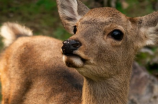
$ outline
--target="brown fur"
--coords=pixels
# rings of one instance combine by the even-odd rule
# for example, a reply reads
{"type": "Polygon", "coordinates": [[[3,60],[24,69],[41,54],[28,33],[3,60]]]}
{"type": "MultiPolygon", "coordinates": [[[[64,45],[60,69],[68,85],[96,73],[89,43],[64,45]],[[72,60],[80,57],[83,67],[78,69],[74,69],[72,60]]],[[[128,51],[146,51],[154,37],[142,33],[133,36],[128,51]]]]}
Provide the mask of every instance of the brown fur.
{"type": "MultiPolygon", "coordinates": [[[[102,8],[97,8],[90,10],[85,9],[85,15],[81,17],[79,12],[75,8],[76,3],[73,2],[76,0],[72,0],[71,4],[69,8],[65,9],[58,3],[59,13],[61,20],[65,22],[63,23],[65,27],[68,31],[73,31],[68,27],[75,25],[77,26],[77,33],[68,39],[73,40],[77,40],[81,42],[82,46],[74,52],[72,52],[80,57],[64,56],[64,62],[72,65],[70,66],[76,67],[77,71],[84,77],[82,100],[83,100],[82,104],[126,104],[127,100],[129,87],[129,83],[131,72],[132,65],[135,55],[140,48],[146,45],[155,44],[156,42],[158,31],[157,32],[158,26],[158,13],[156,12],[146,16],[133,18],[128,17],[113,8],[106,7],[102,8]],[[114,30],[120,30],[124,35],[122,40],[118,41],[112,38],[110,34],[114,30]],[[66,21],[65,16],[67,17],[69,16],[72,18],[77,20],[77,22],[71,21],[72,20],[66,21]],[[72,15],[70,11],[78,15],[72,15]],[[82,59],[86,60],[85,62],[78,59],[82,59]]],[[[60,0],[56,0],[63,3],[62,5],[66,5],[69,0],[64,1],[60,0]]]]}
{"type": "Polygon", "coordinates": [[[112,8],[97,8],[99,9],[94,9],[87,13],[77,24],[78,30],[76,34],[69,39],[79,40],[83,45],[75,52],[83,58],[86,59],[89,64],[85,63],[86,64],[82,67],[76,69],[80,72],[79,73],[85,77],[84,79],[83,94],[82,98],[83,100],[83,104],[126,104],[127,102],[127,96],[129,87],[129,82],[132,64],[134,56],[136,52],[135,46],[134,45],[131,41],[131,36],[127,34],[131,32],[130,34],[134,32],[127,30],[132,28],[126,16],[125,16],[119,12],[112,8]],[[121,31],[124,33],[124,37],[122,41],[116,41],[108,36],[110,32],[115,29],[123,30],[121,31]],[[105,31],[104,35],[103,31],[105,31]],[[88,30],[89,32],[86,31],[88,30]]]}
{"type": "Polygon", "coordinates": [[[58,40],[47,37],[41,36],[36,36],[32,37],[23,37],[19,38],[2,53],[1,57],[0,66],[1,72],[2,94],[3,95],[2,100],[2,104],[48,104],[52,103],[57,104],[80,104],[81,100],[82,80],[82,78],[76,71],[66,67],[62,60],[62,56],[60,48],[62,46],[62,42],[58,40]]]}
{"type": "MultiPolygon", "coordinates": [[[[154,13],[143,17],[131,18],[127,17],[115,9],[113,8],[98,8],[90,10],[83,4],[79,1],[73,0],[57,0],[59,12],[60,16],[65,27],[72,34],[74,24],[77,25],[77,33],[68,39],[78,40],[83,44],[80,48],[73,53],[78,55],[78,57],[63,56],[65,63],[73,64],[70,66],[76,67],[76,70],[67,67],[62,61],[62,57],[61,50],[62,42],[56,39],[51,38],[42,36],[26,37],[20,37],[14,42],[2,53],[0,63],[0,68],[2,85],[2,89],[3,99],[2,104],[81,104],[81,95],[82,93],[82,104],[126,104],[128,94],[132,63],[135,55],[138,49],[148,44],[154,44],[157,32],[157,23],[158,13],[154,13]],[[114,29],[118,29],[123,32],[124,35],[122,41],[116,41],[109,35],[114,29]],[[82,65],[78,65],[78,64],[81,58],[85,60],[82,65]],[[83,79],[80,74],[84,77],[83,89],[81,94],[83,79]],[[87,9],[81,9],[80,5],[87,9]],[[78,75],[77,71],[80,73],[78,75]]],[[[15,33],[13,29],[13,33],[15,33]]]]}

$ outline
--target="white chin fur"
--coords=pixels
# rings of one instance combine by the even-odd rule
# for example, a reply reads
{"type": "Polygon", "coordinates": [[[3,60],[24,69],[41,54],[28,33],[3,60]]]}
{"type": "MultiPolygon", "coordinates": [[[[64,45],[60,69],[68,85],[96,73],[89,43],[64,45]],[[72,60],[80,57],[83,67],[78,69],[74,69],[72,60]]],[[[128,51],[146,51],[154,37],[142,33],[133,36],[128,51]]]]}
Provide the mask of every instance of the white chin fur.
{"type": "Polygon", "coordinates": [[[66,65],[67,65],[68,62],[70,64],[67,66],[76,67],[82,67],[84,64],[80,57],[76,56],[67,56],[63,55],[63,60],[66,65]]]}

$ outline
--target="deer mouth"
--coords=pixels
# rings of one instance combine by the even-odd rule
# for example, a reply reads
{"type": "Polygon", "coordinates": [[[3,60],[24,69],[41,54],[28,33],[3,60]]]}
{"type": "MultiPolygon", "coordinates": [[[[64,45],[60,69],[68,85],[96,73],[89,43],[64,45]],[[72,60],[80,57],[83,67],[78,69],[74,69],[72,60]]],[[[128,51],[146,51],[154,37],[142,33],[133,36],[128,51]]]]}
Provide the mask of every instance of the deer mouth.
{"type": "Polygon", "coordinates": [[[63,54],[63,60],[68,67],[78,68],[83,67],[86,61],[86,59],[82,58],[80,55],[76,54],[63,54]]]}

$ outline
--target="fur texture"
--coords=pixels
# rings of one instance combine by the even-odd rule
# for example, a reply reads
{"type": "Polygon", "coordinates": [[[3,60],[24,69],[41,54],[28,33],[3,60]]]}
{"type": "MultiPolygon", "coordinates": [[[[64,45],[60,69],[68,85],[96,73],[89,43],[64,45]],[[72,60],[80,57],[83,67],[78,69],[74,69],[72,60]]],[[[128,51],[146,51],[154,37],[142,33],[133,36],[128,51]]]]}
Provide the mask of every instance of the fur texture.
{"type": "MultiPolygon", "coordinates": [[[[48,37],[40,36],[24,37],[18,36],[20,37],[7,48],[5,50],[1,55],[0,62],[0,68],[2,88],[2,104],[53,104],[51,103],[58,104],[80,104],[81,102],[82,83],[83,81],[82,77],[76,72],[76,70],[66,67],[62,60],[62,56],[60,48],[62,45],[62,41],[48,37]]],[[[6,26],[4,27],[10,30],[9,31],[3,30],[5,32],[2,32],[2,36],[5,36],[5,34],[14,35],[13,37],[17,37],[16,33],[17,34],[24,36],[29,36],[26,34],[21,34],[21,31],[28,31],[23,29],[26,29],[21,27],[19,24],[11,23],[5,23],[2,27],[6,26]],[[20,31],[14,31],[15,28],[19,30],[20,28],[20,31]]]]}
{"type": "Polygon", "coordinates": [[[8,23],[11,25],[4,25],[7,29],[1,29],[5,32],[1,32],[2,36],[9,34],[9,36],[14,37],[10,42],[14,42],[1,54],[0,63],[0,67],[2,86],[2,92],[3,98],[2,104],[73,104],[126,104],[128,99],[129,82],[130,80],[132,64],[138,49],[150,43],[156,43],[157,36],[158,12],[155,12],[146,16],[133,18],[128,17],[113,8],[98,8],[90,10],[78,0],[77,1],[71,0],[57,0],[58,8],[60,16],[65,28],[71,33],[75,24],[77,27],[77,33],[69,38],[69,39],[81,41],[82,46],[73,52],[77,57],[64,56],[65,63],[69,63],[72,67],[76,67],[76,70],[68,67],[63,63],[61,51],[62,43],[61,41],[56,39],[42,36],[22,37],[20,36],[28,36],[29,32],[22,32],[26,31],[24,27],[13,23],[8,23]],[[111,34],[115,30],[120,30],[123,34],[123,38],[120,40],[115,40],[111,34]],[[16,41],[17,34],[20,34],[19,38],[16,41]],[[82,91],[82,84],[84,78],[83,89],[82,91]],[[82,94],[82,100],[80,99],[82,94]],[[72,5],[67,5],[69,3],[72,5]]]}

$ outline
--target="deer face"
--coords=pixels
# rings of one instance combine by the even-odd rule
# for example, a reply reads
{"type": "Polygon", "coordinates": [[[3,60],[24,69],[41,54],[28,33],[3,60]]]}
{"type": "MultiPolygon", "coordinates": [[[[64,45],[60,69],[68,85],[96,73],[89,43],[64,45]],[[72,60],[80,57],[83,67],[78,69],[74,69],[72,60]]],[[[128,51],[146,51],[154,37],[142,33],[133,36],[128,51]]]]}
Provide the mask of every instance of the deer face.
{"type": "MultiPolygon", "coordinates": [[[[68,54],[65,52],[64,58],[64,62],[68,65],[66,66],[75,67],[76,67],[79,72],[83,75],[89,78],[93,78],[94,80],[94,77],[103,78],[107,78],[111,76],[119,74],[121,71],[120,67],[124,66],[124,64],[127,65],[132,62],[134,53],[135,52],[133,44],[132,40],[127,39],[131,39],[129,35],[134,35],[130,33],[132,32],[128,32],[128,29],[132,29],[132,27],[129,20],[122,14],[116,10],[112,8],[98,8],[91,10],[77,22],[76,26],[74,27],[76,31],[74,35],[73,36],[69,38],[70,44],[72,40],[76,40],[79,45],[76,44],[77,48],[68,54]]],[[[71,50],[71,48],[65,48],[65,50],[71,50]]],[[[66,46],[65,42],[63,46],[63,47],[66,46]]]]}
{"type": "MultiPolygon", "coordinates": [[[[131,18],[127,17],[123,14],[113,8],[98,8],[90,10],[86,9],[85,10],[85,14],[80,15],[78,11],[78,9],[72,13],[78,17],[74,18],[71,16],[66,15],[66,14],[70,14],[70,11],[66,13],[65,11],[63,16],[62,12],[60,16],[66,29],[71,33],[74,32],[74,35],[67,40],[63,42],[63,48],[62,46],[63,54],[64,54],[63,59],[67,66],[71,67],[75,67],[78,71],[80,73],[85,77],[95,80],[105,79],[116,76],[123,73],[126,74],[129,72],[128,68],[130,69],[131,68],[134,57],[134,56],[139,48],[149,43],[153,43],[153,41],[145,34],[150,32],[146,30],[144,30],[144,24],[146,24],[146,20],[144,23],[143,18],[131,18]],[[69,21],[70,20],[71,20],[71,24],[69,21]]],[[[58,2],[58,8],[60,6],[59,5],[63,5],[65,4],[59,4],[62,2],[58,2]]],[[[79,1],[76,1],[77,5],[81,5],[79,1]]],[[[153,31],[154,33],[154,28],[152,29],[148,29],[153,31]]],[[[66,1],[70,3],[70,1],[68,0],[66,1]]],[[[60,14],[61,10],[60,12],[60,7],[59,12],[60,14]]],[[[155,25],[154,23],[153,26],[155,25]]]]}

